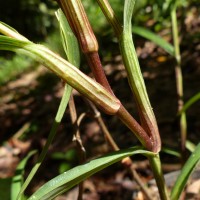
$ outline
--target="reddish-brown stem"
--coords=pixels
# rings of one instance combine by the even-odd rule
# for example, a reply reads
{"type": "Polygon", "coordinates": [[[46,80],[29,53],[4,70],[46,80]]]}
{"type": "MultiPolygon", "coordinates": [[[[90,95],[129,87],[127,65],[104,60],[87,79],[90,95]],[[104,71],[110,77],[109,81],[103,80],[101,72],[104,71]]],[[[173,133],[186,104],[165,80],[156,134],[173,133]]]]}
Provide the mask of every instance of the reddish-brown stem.
{"type": "Polygon", "coordinates": [[[141,124],[141,125],[144,129],[145,131],[148,135],[150,140],[151,140],[153,147],[153,152],[157,152],[156,153],[160,151],[161,147],[161,140],[159,132],[157,125],[156,119],[154,117],[154,119],[156,123],[152,123],[152,120],[149,120],[148,116],[143,113],[142,114],[142,109],[139,104],[136,98],[135,97],[135,102],[136,102],[140,118],[141,124]]]}
{"type": "Polygon", "coordinates": [[[143,145],[145,148],[149,150],[154,152],[155,150],[152,142],[148,135],[138,122],[134,119],[126,109],[121,105],[119,110],[118,110],[117,114],[116,114],[125,125],[133,132],[143,145]]]}
{"type": "MultiPolygon", "coordinates": [[[[89,65],[95,77],[96,81],[106,88],[112,95],[114,95],[103,70],[100,59],[98,53],[98,45],[97,41],[90,24],[81,2],[80,0],[57,0],[68,20],[70,25],[80,44],[82,52],[84,53],[87,59],[89,65]]],[[[153,151],[158,151],[153,146],[152,138],[148,136],[144,129],[141,126],[128,112],[122,105],[117,113],[117,115],[130,130],[134,133],[144,146],[147,149],[153,151]]],[[[105,109],[102,107],[103,111],[105,109]]]]}
{"type": "Polygon", "coordinates": [[[86,58],[87,58],[87,62],[90,67],[97,82],[98,82],[107,89],[110,93],[114,95],[109,83],[108,82],[107,78],[106,77],[100,60],[98,52],[93,52],[85,54],[86,58]]]}
{"type": "MultiPolygon", "coordinates": [[[[87,102],[94,113],[94,116],[98,123],[104,135],[106,140],[110,146],[111,146],[113,150],[117,151],[120,150],[120,149],[114,140],[112,136],[108,130],[101,116],[101,114],[96,107],[92,102],[86,99],[84,100],[87,102]]],[[[134,167],[133,162],[130,157],[126,157],[128,158],[125,158],[121,161],[122,165],[129,169],[134,179],[138,184],[143,192],[145,196],[148,200],[152,200],[150,191],[147,188],[142,181],[134,167]]]]}

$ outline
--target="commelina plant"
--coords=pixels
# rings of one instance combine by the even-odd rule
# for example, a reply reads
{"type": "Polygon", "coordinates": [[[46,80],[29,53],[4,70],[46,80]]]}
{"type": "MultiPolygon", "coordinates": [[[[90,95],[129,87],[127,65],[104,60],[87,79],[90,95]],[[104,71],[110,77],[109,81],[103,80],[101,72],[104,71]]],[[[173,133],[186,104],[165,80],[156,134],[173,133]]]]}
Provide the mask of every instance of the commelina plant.
{"type": "MultiPolygon", "coordinates": [[[[3,35],[0,36],[0,50],[7,50],[16,52],[20,52],[31,57],[40,62],[63,80],[66,82],[65,90],[56,116],[46,144],[36,164],[27,178],[24,183],[17,192],[13,193],[13,199],[23,199],[25,190],[41,164],[54,137],[58,126],[62,118],[69,100],[73,87],[104,112],[110,115],[116,115],[131,131],[138,139],[142,145],[141,147],[134,147],[124,150],[119,150],[115,145],[114,152],[88,162],[81,164],[54,178],[45,184],[29,197],[30,200],[49,199],[53,199],[81,182],[93,174],[103,169],[108,166],[125,158],[137,154],[143,154],[148,158],[157,184],[161,200],[174,199],[178,199],[186,183],[189,176],[200,158],[199,150],[200,146],[198,145],[192,155],[187,161],[170,194],[166,186],[161,167],[161,163],[159,155],[161,148],[161,141],[157,124],[149,99],[141,72],[132,37],[132,16],[135,0],[128,0],[124,1],[123,23],[121,24],[117,18],[112,8],[107,0],[97,0],[98,3],[108,21],[112,27],[118,39],[119,46],[125,68],[127,72],[128,81],[135,100],[140,118],[140,122],[136,121],[133,116],[129,113],[119,100],[114,94],[106,77],[98,53],[99,49],[97,41],[82,4],[81,0],[56,0],[61,9],[56,12],[60,26],[62,42],[67,56],[67,61],[46,47],[32,42],[20,34],[15,30],[2,22],[0,24],[0,31],[3,35]],[[94,76],[95,80],[92,79],[78,69],[80,63],[79,52],[79,45],[82,52],[85,56],[88,64],[94,76]]],[[[166,50],[170,45],[166,45],[166,50]]]]}

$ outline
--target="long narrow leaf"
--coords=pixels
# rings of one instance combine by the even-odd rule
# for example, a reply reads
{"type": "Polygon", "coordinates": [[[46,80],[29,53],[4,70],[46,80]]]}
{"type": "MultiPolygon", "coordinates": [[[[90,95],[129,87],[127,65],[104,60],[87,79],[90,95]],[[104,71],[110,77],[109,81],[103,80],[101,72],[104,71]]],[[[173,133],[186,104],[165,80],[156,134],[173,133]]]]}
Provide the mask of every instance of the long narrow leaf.
{"type": "Polygon", "coordinates": [[[196,145],[192,142],[188,140],[186,140],[186,149],[190,151],[191,153],[194,152],[194,151],[196,147],[196,145]]]}
{"type": "Polygon", "coordinates": [[[189,108],[196,102],[199,100],[200,100],[200,92],[198,93],[192,97],[185,103],[183,107],[178,114],[179,115],[181,115],[183,113],[189,108]]]}
{"type": "Polygon", "coordinates": [[[181,157],[181,154],[178,152],[170,148],[164,147],[163,147],[161,151],[167,154],[175,156],[179,158],[181,157]]]}
{"type": "Polygon", "coordinates": [[[44,46],[11,38],[4,36],[0,36],[0,50],[5,50],[16,51],[23,48],[23,53],[25,53],[44,64],[47,67],[60,77],[70,85],[76,89],[82,94],[88,98],[98,106],[102,108],[109,114],[115,114],[118,110],[120,106],[119,100],[108,92],[105,88],[93,80],[83,73],[70,63],[65,60],[44,46]]]}
{"type": "Polygon", "coordinates": [[[68,22],[66,18],[61,9],[58,9],[56,13],[56,16],[59,22],[61,35],[62,41],[63,46],[67,57],[67,60],[71,63],[76,66],[79,66],[80,64],[80,54],[78,42],[70,27],[68,22]]]}
{"type": "Polygon", "coordinates": [[[131,148],[129,149],[123,150],[112,153],[101,157],[91,161],[85,164],[75,167],[72,169],[52,179],[48,182],[45,184],[30,197],[29,200],[48,200],[53,199],[60,194],[67,191],[68,190],[82,181],[86,179],[95,173],[117,162],[126,157],[131,156],[137,154],[142,154],[146,156],[155,156],[155,154],[154,153],[136,148],[131,148]]]}
{"type": "Polygon", "coordinates": [[[24,170],[26,165],[29,158],[36,153],[36,150],[32,150],[34,151],[30,151],[22,161],[21,161],[16,169],[16,171],[14,177],[12,178],[11,191],[11,200],[16,200],[17,198],[17,196],[20,191],[24,180],[23,175],[24,177],[24,170]]]}
{"type": "Polygon", "coordinates": [[[1,33],[10,37],[12,37],[23,41],[27,41],[29,40],[22,35],[17,32],[17,30],[16,30],[12,27],[11,27],[8,25],[0,21],[0,31],[1,33]]]}
{"type": "Polygon", "coordinates": [[[181,171],[180,175],[179,175],[175,184],[172,190],[171,195],[171,200],[175,200],[179,199],[180,195],[184,188],[187,182],[189,177],[195,168],[195,167],[198,163],[200,159],[200,143],[199,143],[196,148],[194,152],[191,155],[185,164],[182,170],[181,171]]]}
{"type": "Polygon", "coordinates": [[[151,139],[153,146],[152,151],[157,152],[159,152],[161,147],[160,137],[159,134],[156,120],[150,103],[146,88],[143,77],[141,71],[139,63],[135,49],[132,37],[132,22],[131,24],[133,10],[134,8],[135,0],[125,0],[124,3],[123,29],[123,31],[119,38],[119,43],[122,56],[125,67],[127,73],[129,84],[136,100],[136,104],[137,104],[142,124],[142,126],[145,130],[151,139]]]}
{"type": "Polygon", "coordinates": [[[37,162],[32,169],[17,195],[17,198],[13,199],[16,200],[21,200],[23,196],[23,194],[25,190],[29,184],[39,168],[43,161],[47,153],[48,149],[54,138],[61,120],[62,119],[68,103],[71,93],[71,88],[70,86],[66,85],[64,91],[57,113],[52,126],[46,142],[38,159],[37,162]],[[70,87],[70,91],[68,88],[70,87]]]}
{"type": "Polygon", "coordinates": [[[145,39],[149,40],[153,42],[157,45],[162,48],[171,55],[174,56],[174,47],[168,42],[158,35],[147,29],[142,27],[137,26],[133,26],[133,30],[132,28],[133,33],[134,33],[145,38],[145,39]]]}
{"type": "MultiPolygon", "coordinates": [[[[54,138],[57,131],[59,125],[62,119],[69,101],[70,95],[71,97],[72,88],[69,84],[65,84],[64,92],[58,109],[57,113],[55,117],[54,122],[51,128],[50,133],[47,139],[47,141],[39,157],[37,162],[33,168],[32,169],[21,189],[18,195],[18,199],[21,199],[24,191],[36,173],[43,161],[47,153],[48,149],[54,138]]],[[[59,21],[62,38],[62,41],[65,52],[69,62],[70,62],[76,66],[80,67],[80,61],[79,48],[78,43],[72,31],[69,26],[68,22],[67,21],[64,17],[61,10],[56,11],[56,15],[59,21]]]]}

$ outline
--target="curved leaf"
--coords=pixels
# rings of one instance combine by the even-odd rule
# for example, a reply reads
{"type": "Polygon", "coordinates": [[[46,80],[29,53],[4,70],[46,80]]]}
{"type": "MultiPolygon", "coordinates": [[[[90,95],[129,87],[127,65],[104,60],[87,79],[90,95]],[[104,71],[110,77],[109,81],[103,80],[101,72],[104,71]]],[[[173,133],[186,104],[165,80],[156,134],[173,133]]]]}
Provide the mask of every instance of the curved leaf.
{"type": "MultiPolygon", "coordinates": [[[[43,161],[48,151],[49,147],[52,142],[54,138],[60,123],[62,119],[66,109],[72,91],[72,87],[67,84],[65,84],[64,91],[59,107],[52,126],[45,145],[43,148],[41,153],[37,161],[37,162],[32,169],[24,183],[18,195],[17,200],[20,199],[23,194],[24,191],[27,187],[39,168],[43,161]]],[[[80,67],[80,60],[79,49],[77,40],[74,35],[68,24],[67,20],[64,17],[60,9],[56,12],[56,14],[60,24],[61,33],[62,39],[62,43],[64,47],[66,55],[67,55],[68,61],[76,66],[80,67]]]]}
{"type": "Polygon", "coordinates": [[[67,58],[67,60],[71,63],[76,66],[79,66],[80,64],[80,54],[79,47],[77,39],[73,33],[65,16],[61,9],[58,9],[56,13],[56,17],[57,17],[59,23],[61,36],[62,42],[67,58]]]}
{"type": "Polygon", "coordinates": [[[174,56],[174,47],[168,42],[158,35],[147,29],[142,27],[136,26],[134,26],[132,31],[136,34],[141,36],[153,42],[157,45],[162,48],[171,55],[174,56]]]}
{"type": "Polygon", "coordinates": [[[178,114],[179,115],[181,115],[183,113],[191,106],[196,102],[199,100],[200,100],[200,92],[198,93],[192,97],[185,103],[183,107],[178,114]]]}
{"type": "Polygon", "coordinates": [[[104,110],[106,112],[109,114],[115,114],[119,110],[120,104],[119,100],[108,92],[105,88],[89,77],[83,73],[70,63],[65,60],[44,46],[32,43],[33,42],[19,40],[5,36],[0,36],[0,50],[5,50],[16,51],[20,49],[22,50],[22,53],[27,54],[35,58],[36,60],[41,62],[57,75],[78,91],[104,110]]]}
{"type": "Polygon", "coordinates": [[[0,31],[1,33],[10,37],[16,38],[23,41],[27,41],[29,40],[22,35],[18,33],[15,29],[4,23],[0,21],[0,31]]]}
{"type": "Polygon", "coordinates": [[[163,147],[161,151],[167,154],[172,155],[179,158],[181,157],[181,154],[175,150],[170,148],[164,147],[163,147]]]}
{"type": "Polygon", "coordinates": [[[12,179],[11,192],[11,200],[16,200],[17,198],[17,196],[21,189],[21,187],[23,183],[24,169],[26,165],[29,158],[37,152],[36,150],[32,150],[34,151],[30,151],[24,159],[19,163],[17,168],[16,169],[15,175],[12,179]]]}
{"type": "Polygon", "coordinates": [[[136,148],[129,148],[131,149],[122,150],[102,156],[103,157],[98,158],[87,163],[76,167],[52,179],[36,191],[28,200],[48,200],[53,199],[60,194],[67,191],[68,190],[79,183],[92,175],[97,172],[117,162],[126,157],[131,156],[135,154],[142,154],[146,156],[154,156],[157,154],[147,151],[136,148]]]}
{"type": "Polygon", "coordinates": [[[180,195],[184,188],[187,182],[189,177],[195,168],[195,167],[198,163],[200,159],[200,143],[199,143],[196,148],[194,152],[191,155],[185,164],[181,171],[180,175],[179,175],[173,188],[171,194],[171,200],[175,200],[179,199],[180,195]]]}
{"type": "Polygon", "coordinates": [[[186,140],[186,145],[187,151],[188,149],[191,153],[194,152],[194,151],[196,147],[196,145],[190,141],[188,140],[186,140]]]}
{"type": "MultiPolygon", "coordinates": [[[[143,129],[145,126],[145,130],[148,134],[147,138],[148,137],[150,137],[153,145],[152,150],[152,151],[157,152],[159,152],[161,147],[160,135],[159,134],[157,124],[154,113],[152,109],[150,101],[147,92],[145,84],[140,67],[139,62],[134,45],[132,37],[132,25],[131,21],[132,19],[132,15],[134,8],[135,0],[125,0],[124,3],[123,29],[123,31],[119,38],[120,51],[121,51],[122,56],[125,68],[127,72],[128,81],[131,89],[134,95],[138,109],[140,112],[139,113],[143,129]]],[[[140,135],[136,137],[144,144],[144,140],[140,135]]]]}

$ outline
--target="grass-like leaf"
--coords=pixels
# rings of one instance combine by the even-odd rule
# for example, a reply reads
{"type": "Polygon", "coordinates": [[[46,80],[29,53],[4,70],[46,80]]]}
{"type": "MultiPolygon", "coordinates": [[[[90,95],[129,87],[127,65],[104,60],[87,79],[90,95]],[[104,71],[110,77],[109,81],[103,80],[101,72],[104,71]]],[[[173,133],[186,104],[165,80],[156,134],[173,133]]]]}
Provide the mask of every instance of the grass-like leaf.
{"type": "Polygon", "coordinates": [[[18,195],[21,189],[24,179],[24,170],[27,162],[30,157],[36,153],[36,150],[32,150],[34,151],[30,151],[23,160],[19,163],[17,168],[16,169],[15,175],[12,179],[11,190],[11,200],[15,200],[17,199],[17,195],[18,195]]]}
{"type": "Polygon", "coordinates": [[[145,38],[145,39],[149,40],[153,42],[157,45],[162,48],[171,55],[174,56],[174,47],[168,42],[158,35],[147,29],[142,27],[137,26],[133,26],[133,30],[132,28],[133,33],[134,33],[145,38]]]}
{"type": "Polygon", "coordinates": [[[17,51],[21,49],[23,53],[32,57],[38,61],[42,63],[48,68],[74,88],[78,90],[82,94],[93,102],[98,106],[102,108],[109,114],[115,114],[118,110],[120,106],[120,103],[118,99],[112,95],[102,86],[83,73],[79,70],[73,65],[62,58],[44,46],[33,43],[29,41],[23,41],[5,36],[0,36],[0,50],[4,50],[17,51]]]}
{"type": "Polygon", "coordinates": [[[171,200],[175,200],[179,199],[180,195],[184,188],[187,182],[189,177],[195,168],[195,167],[198,163],[200,159],[200,143],[199,143],[196,148],[194,152],[191,155],[185,164],[181,171],[181,172],[176,181],[172,191],[171,194],[171,200]]]}
{"type": "Polygon", "coordinates": [[[197,93],[197,94],[192,97],[185,103],[183,107],[178,114],[179,115],[181,115],[183,113],[189,108],[196,102],[200,100],[200,92],[197,93]]]}
{"type": "Polygon", "coordinates": [[[24,37],[24,36],[18,33],[17,30],[16,30],[12,27],[7,24],[4,23],[0,21],[0,31],[1,33],[10,37],[11,37],[24,41],[28,41],[28,39],[24,37]]]}
{"type": "Polygon", "coordinates": [[[164,147],[163,147],[161,151],[167,154],[172,155],[179,158],[181,157],[181,154],[175,150],[170,148],[164,147]]]}
{"type": "Polygon", "coordinates": [[[84,164],[78,166],[52,179],[36,191],[29,199],[30,200],[48,200],[53,199],[60,194],[64,193],[65,192],[71,188],[92,175],[97,172],[117,162],[126,157],[128,157],[137,154],[142,154],[149,157],[150,156],[155,156],[155,154],[151,152],[136,148],[129,148],[131,149],[122,150],[112,153],[108,154],[84,164]]]}
{"type": "Polygon", "coordinates": [[[152,141],[153,145],[152,151],[157,152],[159,152],[161,147],[160,137],[159,134],[156,120],[150,103],[146,88],[143,77],[141,71],[138,59],[134,45],[132,37],[132,22],[131,24],[133,10],[134,8],[135,0],[125,0],[124,3],[123,29],[123,31],[120,37],[119,38],[119,43],[122,56],[125,67],[127,74],[130,87],[134,95],[139,112],[142,124],[142,126],[148,134],[152,141]]]}
{"type": "Polygon", "coordinates": [[[188,140],[186,140],[186,147],[191,153],[195,150],[196,146],[195,144],[188,140]]]}
{"type": "Polygon", "coordinates": [[[70,27],[68,22],[64,14],[61,9],[58,9],[56,13],[56,16],[58,20],[60,26],[60,30],[62,42],[67,58],[67,60],[71,63],[76,66],[79,66],[80,64],[80,54],[78,42],[70,27]]]}
{"type": "MultiPolygon", "coordinates": [[[[39,157],[37,162],[33,168],[32,169],[21,189],[18,196],[18,199],[21,199],[21,195],[22,196],[24,191],[36,173],[44,159],[48,151],[48,149],[54,138],[57,131],[59,125],[63,117],[70,98],[72,90],[71,86],[67,84],[65,84],[64,92],[58,109],[57,113],[55,117],[54,122],[51,128],[50,133],[48,136],[47,141],[39,157]]],[[[64,17],[61,10],[58,10],[56,14],[57,17],[59,21],[62,38],[62,41],[65,52],[69,62],[70,62],[76,66],[80,67],[80,59],[78,43],[72,31],[69,26],[69,25],[67,21],[64,17]]],[[[15,197],[14,200],[16,199],[15,197]]]]}

